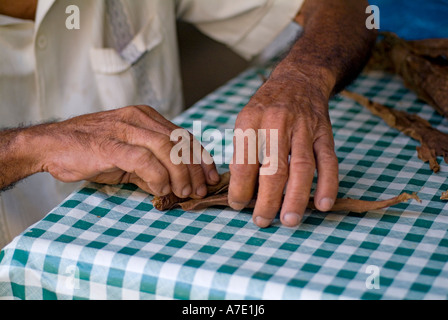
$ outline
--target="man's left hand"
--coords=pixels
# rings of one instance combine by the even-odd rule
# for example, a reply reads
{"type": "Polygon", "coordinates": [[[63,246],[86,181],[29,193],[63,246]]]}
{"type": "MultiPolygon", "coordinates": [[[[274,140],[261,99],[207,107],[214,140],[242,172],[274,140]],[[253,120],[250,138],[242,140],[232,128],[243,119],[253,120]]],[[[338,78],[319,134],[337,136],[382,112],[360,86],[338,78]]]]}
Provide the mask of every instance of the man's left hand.
{"type": "Polygon", "coordinates": [[[229,192],[229,203],[235,210],[242,210],[257,193],[257,200],[253,215],[255,224],[261,227],[268,227],[281,209],[280,218],[285,226],[297,226],[301,221],[309,201],[314,175],[317,168],[318,180],[315,195],[315,206],[323,212],[331,209],[337,196],[338,186],[338,160],[335,154],[332,130],[328,110],[328,102],[334,83],[330,74],[324,70],[303,69],[298,72],[290,73],[279,67],[252,98],[239,115],[236,122],[236,129],[267,130],[267,145],[276,142],[269,139],[271,129],[278,130],[278,156],[270,155],[271,162],[277,160],[278,169],[276,173],[271,175],[259,175],[260,171],[266,164],[232,163],[230,167],[232,175],[229,192]]]}

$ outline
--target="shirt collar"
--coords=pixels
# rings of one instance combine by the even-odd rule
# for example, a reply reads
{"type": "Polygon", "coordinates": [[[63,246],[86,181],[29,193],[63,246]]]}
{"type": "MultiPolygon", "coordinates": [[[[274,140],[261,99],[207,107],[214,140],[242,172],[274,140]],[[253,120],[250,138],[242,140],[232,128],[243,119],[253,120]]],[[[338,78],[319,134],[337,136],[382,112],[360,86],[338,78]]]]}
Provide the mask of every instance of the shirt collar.
{"type": "MultiPolygon", "coordinates": [[[[54,4],[55,0],[39,0],[38,3],[36,13],[35,23],[36,29],[37,29],[47,13],[52,6],[54,4]]],[[[30,20],[26,20],[12,17],[0,14],[0,26],[28,23],[33,22],[30,20]]]]}
{"type": "Polygon", "coordinates": [[[38,3],[36,14],[35,22],[35,26],[36,30],[38,29],[41,23],[48,12],[55,2],[57,0],[39,0],[38,3]]]}

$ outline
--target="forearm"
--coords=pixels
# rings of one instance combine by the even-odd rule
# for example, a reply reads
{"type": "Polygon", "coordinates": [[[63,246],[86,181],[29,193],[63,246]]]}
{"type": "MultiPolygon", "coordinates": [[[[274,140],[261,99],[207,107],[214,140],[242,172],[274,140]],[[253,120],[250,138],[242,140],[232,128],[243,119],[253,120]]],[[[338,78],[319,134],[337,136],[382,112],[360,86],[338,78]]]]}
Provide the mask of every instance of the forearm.
{"type": "Polygon", "coordinates": [[[229,203],[234,209],[241,210],[258,194],[253,216],[254,222],[261,228],[269,226],[280,210],[280,219],[286,226],[293,227],[299,224],[307,208],[316,170],[318,174],[317,185],[314,195],[314,204],[320,211],[329,211],[334,205],[338,191],[338,159],[335,153],[333,134],[328,109],[329,97],[355,78],[366,62],[377,35],[365,27],[367,0],[307,0],[297,18],[297,22],[304,26],[304,32],[291,49],[287,56],[278,64],[268,80],[261,86],[238,116],[235,127],[242,130],[253,129],[275,130],[278,134],[275,157],[276,173],[271,175],[263,175],[258,165],[241,164],[233,163],[230,167],[232,176],[229,187],[229,203]]]}
{"type": "Polygon", "coordinates": [[[366,16],[365,12],[368,2],[363,0],[348,0],[344,1],[324,0],[307,0],[295,20],[304,26],[304,32],[294,45],[287,56],[274,73],[274,76],[283,74],[305,73],[318,81],[322,81],[329,94],[338,92],[353,80],[360,72],[368,59],[377,34],[375,30],[366,29],[365,22],[366,16]]]}
{"type": "Polygon", "coordinates": [[[31,140],[31,132],[35,128],[17,128],[0,131],[0,191],[6,189],[21,180],[39,171],[39,160],[35,153],[35,147],[31,140]]]}
{"type": "Polygon", "coordinates": [[[24,19],[34,20],[37,8],[37,0],[0,0],[0,14],[14,17],[24,19]]]}

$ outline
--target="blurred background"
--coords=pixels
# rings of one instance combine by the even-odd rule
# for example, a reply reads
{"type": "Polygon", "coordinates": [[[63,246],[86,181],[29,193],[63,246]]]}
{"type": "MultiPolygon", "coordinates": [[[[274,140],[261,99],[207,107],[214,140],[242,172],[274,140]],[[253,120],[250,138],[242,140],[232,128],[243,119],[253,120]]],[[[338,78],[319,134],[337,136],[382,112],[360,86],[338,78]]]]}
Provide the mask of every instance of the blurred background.
{"type": "Polygon", "coordinates": [[[208,94],[224,84],[252,65],[263,62],[269,59],[287,49],[290,45],[300,34],[302,30],[297,24],[291,23],[263,53],[253,61],[247,61],[225,46],[205,36],[192,25],[184,22],[178,22],[177,27],[183,87],[185,105],[186,109],[208,94]]]}

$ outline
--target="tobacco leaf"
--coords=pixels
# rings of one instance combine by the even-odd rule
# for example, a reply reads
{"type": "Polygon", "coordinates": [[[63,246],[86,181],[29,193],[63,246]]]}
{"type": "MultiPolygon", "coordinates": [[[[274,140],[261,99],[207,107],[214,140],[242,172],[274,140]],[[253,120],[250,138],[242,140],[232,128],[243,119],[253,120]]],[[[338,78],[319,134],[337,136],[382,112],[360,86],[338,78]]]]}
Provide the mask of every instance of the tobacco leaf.
{"type": "Polygon", "coordinates": [[[446,192],[443,192],[440,198],[442,200],[448,200],[448,191],[444,191],[446,192]]]}
{"type": "Polygon", "coordinates": [[[383,39],[376,45],[371,58],[365,70],[378,69],[397,74],[402,77],[404,83],[407,88],[415,92],[419,98],[433,107],[437,112],[448,118],[448,39],[430,39],[411,41],[406,41],[391,33],[381,33],[383,39]]]}
{"type": "MultiPolygon", "coordinates": [[[[216,193],[211,193],[206,197],[202,199],[183,199],[170,195],[163,197],[155,197],[153,201],[154,207],[160,211],[165,211],[179,206],[182,210],[187,211],[202,210],[210,207],[221,206],[229,206],[227,188],[228,190],[228,182],[230,179],[230,174],[226,173],[224,177],[219,184],[219,186],[211,189],[216,193]]],[[[416,193],[411,194],[403,193],[396,197],[390,199],[379,201],[366,201],[347,198],[348,199],[337,199],[333,207],[330,211],[338,212],[339,211],[348,211],[357,213],[361,213],[373,210],[377,210],[392,206],[401,203],[406,202],[412,199],[421,202],[416,193]]],[[[314,205],[314,199],[310,198],[309,203],[307,207],[312,210],[318,210],[314,205]]],[[[245,208],[255,208],[256,198],[255,197],[245,208]]]]}
{"type": "MultiPolygon", "coordinates": [[[[187,198],[180,198],[172,193],[165,196],[159,197],[154,197],[152,201],[153,205],[156,209],[160,211],[164,211],[169,210],[180,204],[195,199],[187,198]]],[[[213,186],[207,186],[207,195],[209,196],[218,194],[227,191],[229,186],[230,180],[230,171],[220,175],[220,179],[219,183],[213,186]]],[[[204,199],[200,199],[200,201],[204,201],[204,199]]]]}
{"type": "MultiPolygon", "coordinates": [[[[421,202],[416,193],[410,194],[404,193],[396,197],[390,199],[379,201],[368,201],[352,199],[337,199],[334,205],[330,211],[334,212],[349,211],[349,212],[362,213],[373,210],[383,209],[413,199],[421,202]]],[[[192,200],[178,204],[182,209],[186,211],[200,210],[216,206],[228,206],[228,193],[223,193],[225,194],[214,195],[201,200],[192,200]]],[[[317,210],[314,204],[314,198],[310,198],[307,208],[313,210],[317,210]]],[[[256,199],[253,199],[245,208],[255,208],[256,199]]]]}
{"type": "Polygon", "coordinates": [[[448,163],[448,134],[442,132],[432,127],[430,123],[417,115],[407,113],[403,111],[393,109],[381,104],[372,101],[361,95],[345,90],[341,94],[356,101],[367,108],[374,114],[382,118],[389,126],[398,130],[420,142],[421,146],[417,148],[418,156],[424,163],[428,162],[432,171],[436,173],[440,170],[440,166],[437,160],[439,156],[444,157],[445,162],[448,163]]]}
{"type": "Polygon", "coordinates": [[[415,40],[406,42],[410,49],[413,53],[421,56],[425,56],[433,58],[443,58],[448,59],[448,39],[424,39],[422,40],[415,40]]]}

